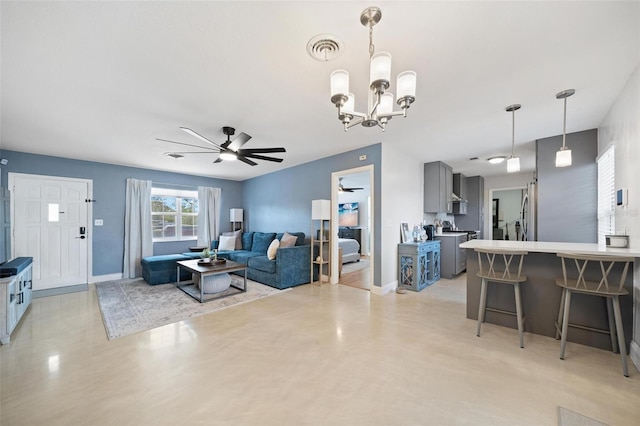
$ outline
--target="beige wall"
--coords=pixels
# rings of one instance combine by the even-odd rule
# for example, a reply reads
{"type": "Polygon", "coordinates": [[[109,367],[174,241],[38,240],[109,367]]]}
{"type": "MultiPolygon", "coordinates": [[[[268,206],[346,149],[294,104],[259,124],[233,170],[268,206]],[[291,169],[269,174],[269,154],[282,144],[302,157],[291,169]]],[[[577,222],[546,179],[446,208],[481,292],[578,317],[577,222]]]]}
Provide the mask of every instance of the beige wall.
{"type": "MultiPolygon", "coordinates": [[[[628,189],[628,205],[624,207],[617,207],[615,218],[617,230],[626,230],[630,240],[630,246],[635,249],[640,248],[640,101],[640,65],[634,71],[623,90],[611,108],[598,129],[598,154],[602,153],[611,145],[615,145],[615,183],[616,189],[624,188],[628,189]]],[[[631,356],[636,366],[640,369],[640,259],[636,259],[634,273],[634,323],[633,338],[631,348],[631,356]]]]}

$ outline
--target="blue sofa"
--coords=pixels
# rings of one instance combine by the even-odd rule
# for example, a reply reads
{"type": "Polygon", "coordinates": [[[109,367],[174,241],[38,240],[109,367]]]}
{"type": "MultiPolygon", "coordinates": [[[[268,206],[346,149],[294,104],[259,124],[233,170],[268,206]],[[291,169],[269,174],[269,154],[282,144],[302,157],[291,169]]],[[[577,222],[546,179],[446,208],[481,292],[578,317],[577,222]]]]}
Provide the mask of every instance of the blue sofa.
{"type": "MultiPolygon", "coordinates": [[[[242,237],[242,249],[231,251],[218,251],[218,257],[227,259],[247,265],[247,278],[280,289],[287,288],[310,282],[310,266],[311,260],[310,245],[305,245],[305,233],[290,233],[297,237],[295,246],[278,249],[275,261],[267,258],[267,250],[273,239],[282,239],[283,233],[243,232],[242,237]]],[[[172,282],[176,281],[176,261],[200,258],[200,253],[194,252],[180,254],[149,257],[142,259],[143,278],[151,285],[172,282]]],[[[211,249],[217,249],[219,241],[213,240],[211,249]]],[[[181,274],[181,279],[189,279],[181,274]]],[[[236,273],[242,276],[242,271],[236,273]]]]}

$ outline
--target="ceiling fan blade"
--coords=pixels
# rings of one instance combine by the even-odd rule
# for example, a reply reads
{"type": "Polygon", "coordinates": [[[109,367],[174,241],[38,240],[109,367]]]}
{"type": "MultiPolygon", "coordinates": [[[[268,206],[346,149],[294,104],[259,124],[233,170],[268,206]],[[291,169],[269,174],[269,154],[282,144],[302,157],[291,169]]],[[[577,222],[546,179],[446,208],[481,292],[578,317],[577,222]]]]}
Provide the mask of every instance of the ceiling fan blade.
{"type": "Polygon", "coordinates": [[[230,150],[236,151],[241,148],[244,144],[250,140],[252,138],[248,134],[241,132],[232,142],[223,148],[225,148],[232,149],[230,150]]]}
{"type": "Polygon", "coordinates": [[[214,164],[217,163],[219,163],[223,161],[219,156],[214,162],[214,164]]]}
{"type": "Polygon", "coordinates": [[[355,190],[362,190],[365,188],[354,187],[350,187],[348,188],[344,188],[344,190],[349,190],[349,192],[353,192],[355,190]]]}
{"type": "Polygon", "coordinates": [[[238,156],[238,160],[239,160],[243,162],[252,166],[256,166],[258,164],[250,160],[249,159],[242,156],[238,156]]]}
{"type": "MultiPolygon", "coordinates": [[[[201,149],[214,150],[214,148],[204,147],[190,144],[184,143],[168,140],[157,138],[155,139],[159,141],[166,142],[176,144],[193,147],[196,148],[201,149]]],[[[214,151],[217,152],[218,152],[218,150],[214,151]]]]}
{"type": "Polygon", "coordinates": [[[220,146],[201,135],[191,129],[184,127],[180,127],[180,129],[189,134],[197,138],[214,146],[217,148],[220,148],[220,146]]]}
{"type": "Polygon", "coordinates": [[[277,147],[279,148],[263,148],[245,149],[241,149],[237,150],[237,152],[243,154],[243,155],[248,154],[271,153],[282,153],[286,152],[285,148],[281,147],[277,147]]]}
{"type": "Polygon", "coordinates": [[[219,151],[215,150],[217,151],[170,151],[171,153],[178,154],[219,154],[219,151]]]}
{"type": "Polygon", "coordinates": [[[241,156],[255,159],[268,161],[277,162],[279,163],[283,161],[283,159],[279,158],[263,156],[261,155],[251,154],[241,153],[243,154],[238,153],[239,157],[241,156]]]}

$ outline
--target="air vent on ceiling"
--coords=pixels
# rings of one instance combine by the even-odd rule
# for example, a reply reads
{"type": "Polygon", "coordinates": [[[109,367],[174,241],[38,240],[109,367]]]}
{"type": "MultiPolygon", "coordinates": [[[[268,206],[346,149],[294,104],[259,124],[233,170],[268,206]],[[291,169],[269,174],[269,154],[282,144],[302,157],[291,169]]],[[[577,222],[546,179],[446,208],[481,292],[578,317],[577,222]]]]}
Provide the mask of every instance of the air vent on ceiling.
{"type": "Polygon", "coordinates": [[[336,59],[342,54],[343,44],[336,36],[329,34],[318,34],[310,39],[307,45],[307,53],[314,59],[323,62],[327,62],[336,59]]]}

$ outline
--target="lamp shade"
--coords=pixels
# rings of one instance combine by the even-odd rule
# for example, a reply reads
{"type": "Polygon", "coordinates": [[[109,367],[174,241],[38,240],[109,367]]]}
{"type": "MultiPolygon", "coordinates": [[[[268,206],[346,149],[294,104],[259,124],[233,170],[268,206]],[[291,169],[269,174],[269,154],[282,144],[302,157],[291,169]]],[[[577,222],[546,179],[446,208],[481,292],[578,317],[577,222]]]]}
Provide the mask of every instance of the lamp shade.
{"type": "Polygon", "coordinates": [[[387,85],[390,79],[391,69],[391,55],[386,52],[380,52],[375,54],[371,57],[370,70],[370,84],[374,84],[374,82],[381,81],[386,81],[387,85]]]}
{"type": "Polygon", "coordinates": [[[352,93],[348,93],[348,98],[343,107],[342,106],[342,110],[345,114],[346,113],[352,114],[355,110],[355,95],[352,93]]]}
{"type": "Polygon", "coordinates": [[[329,220],[331,216],[331,207],[330,209],[331,204],[330,200],[312,200],[312,220],[329,220]]]}
{"type": "Polygon", "coordinates": [[[556,161],[555,163],[556,167],[564,167],[571,166],[572,162],[571,150],[569,149],[564,148],[556,152],[556,161]]]}
{"type": "Polygon", "coordinates": [[[520,161],[518,157],[512,157],[507,160],[507,171],[508,173],[519,172],[520,170],[520,161]]]}
{"type": "Polygon", "coordinates": [[[344,70],[336,70],[331,73],[330,77],[331,87],[331,96],[340,95],[348,96],[349,92],[349,75],[348,71],[344,70]]]}
{"type": "Polygon", "coordinates": [[[415,98],[416,90],[416,85],[417,77],[415,71],[404,71],[398,75],[397,80],[397,98],[400,99],[407,97],[415,98]]]}
{"type": "Polygon", "coordinates": [[[243,209],[237,208],[234,208],[230,209],[230,222],[243,222],[243,209]]]}
{"type": "Polygon", "coordinates": [[[381,100],[379,105],[377,108],[377,113],[380,115],[389,114],[393,112],[393,94],[389,92],[385,92],[385,93],[381,95],[381,100]]]}

